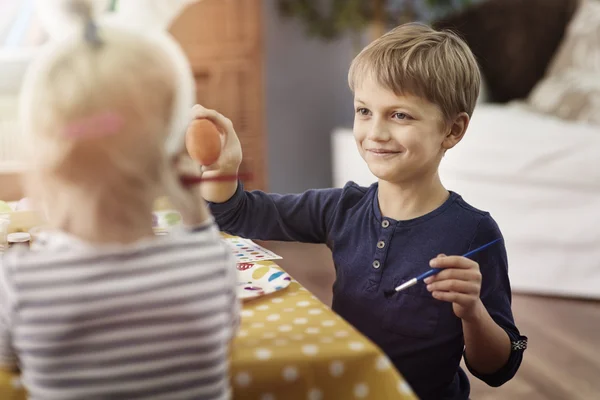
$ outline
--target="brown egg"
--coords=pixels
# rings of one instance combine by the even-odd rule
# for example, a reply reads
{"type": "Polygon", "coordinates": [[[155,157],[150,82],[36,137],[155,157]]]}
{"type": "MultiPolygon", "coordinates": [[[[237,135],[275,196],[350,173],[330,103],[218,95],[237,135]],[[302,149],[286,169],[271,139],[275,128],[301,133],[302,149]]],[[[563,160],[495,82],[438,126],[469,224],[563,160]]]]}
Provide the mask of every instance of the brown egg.
{"type": "Polygon", "coordinates": [[[202,165],[207,166],[216,163],[221,153],[221,142],[220,133],[215,125],[210,121],[206,119],[196,119],[190,124],[186,133],[186,148],[190,157],[202,165]]]}

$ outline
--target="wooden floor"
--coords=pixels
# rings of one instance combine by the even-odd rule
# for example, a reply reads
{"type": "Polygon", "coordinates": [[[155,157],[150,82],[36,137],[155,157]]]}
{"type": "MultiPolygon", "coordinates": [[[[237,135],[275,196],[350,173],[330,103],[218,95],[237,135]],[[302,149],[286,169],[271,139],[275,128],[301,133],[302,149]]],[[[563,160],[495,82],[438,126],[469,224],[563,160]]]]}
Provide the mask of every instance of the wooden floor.
{"type": "MultiPolygon", "coordinates": [[[[516,377],[500,388],[491,388],[472,377],[472,400],[600,400],[600,301],[588,301],[514,294],[513,299],[513,310],[517,324],[523,334],[529,337],[529,347],[525,354],[524,361],[516,377]]],[[[333,265],[330,252],[323,246],[272,242],[263,244],[285,258],[279,263],[306,287],[328,305],[331,301],[331,287],[334,277],[333,265]]]]}

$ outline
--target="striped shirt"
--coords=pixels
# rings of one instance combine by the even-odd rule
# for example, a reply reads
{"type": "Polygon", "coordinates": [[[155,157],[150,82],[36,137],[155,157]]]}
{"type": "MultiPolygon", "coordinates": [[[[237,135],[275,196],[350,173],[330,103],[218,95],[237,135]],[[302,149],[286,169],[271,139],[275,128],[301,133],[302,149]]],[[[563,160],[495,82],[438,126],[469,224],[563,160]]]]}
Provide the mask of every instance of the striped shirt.
{"type": "Polygon", "coordinates": [[[62,233],[49,233],[41,237],[31,251],[10,250],[4,255],[0,269],[0,367],[18,367],[22,370],[22,379],[31,399],[230,399],[228,375],[228,346],[238,321],[239,303],[236,294],[237,279],[234,260],[212,222],[191,232],[181,231],[168,236],[145,240],[129,246],[93,246],[62,233]]]}

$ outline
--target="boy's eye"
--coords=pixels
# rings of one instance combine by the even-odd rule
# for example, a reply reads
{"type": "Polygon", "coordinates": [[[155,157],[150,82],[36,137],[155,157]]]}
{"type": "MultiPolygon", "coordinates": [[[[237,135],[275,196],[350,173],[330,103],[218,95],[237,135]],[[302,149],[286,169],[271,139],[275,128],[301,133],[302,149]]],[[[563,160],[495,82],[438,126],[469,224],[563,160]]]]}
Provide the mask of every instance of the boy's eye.
{"type": "Polygon", "coordinates": [[[369,110],[365,108],[361,107],[360,107],[356,109],[356,112],[357,114],[365,116],[369,114],[369,110]]]}
{"type": "Polygon", "coordinates": [[[393,118],[402,120],[410,118],[409,117],[407,114],[399,112],[397,112],[393,114],[393,118]]]}

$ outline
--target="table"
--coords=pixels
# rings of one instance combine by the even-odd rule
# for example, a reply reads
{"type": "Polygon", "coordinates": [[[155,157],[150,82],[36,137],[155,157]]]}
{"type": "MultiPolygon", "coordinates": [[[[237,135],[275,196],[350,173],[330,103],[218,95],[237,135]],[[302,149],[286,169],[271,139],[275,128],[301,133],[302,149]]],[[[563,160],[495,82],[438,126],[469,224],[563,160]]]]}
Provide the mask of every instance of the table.
{"type": "Polygon", "coordinates": [[[275,400],[364,399],[390,399],[411,400],[418,399],[381,350],[299,284],[293,280],[289,287],[284,290],[245,303],[242,312],[242,322],[232,349],[231,381],[235,399],[275,400]]]}
{"type": "MultiPolygon", "coordinates": [[[[417,399],[409,386],[393,367],[382,351],[326,306],[296,281],[292,281],[288,288],[270,295],[245,302],[242,311],[241,325],[231,350],[231,383],[234,399],[255,400],[271,400],[370,399],[379,400],[384,399],[413,400],[417,399]]],[[[18,376],[0,373],[0,400],[26,400],[25,391],[18,386],[18,376]]],[[[267,261],[261,264],[273,264],[267,261]]]]}

